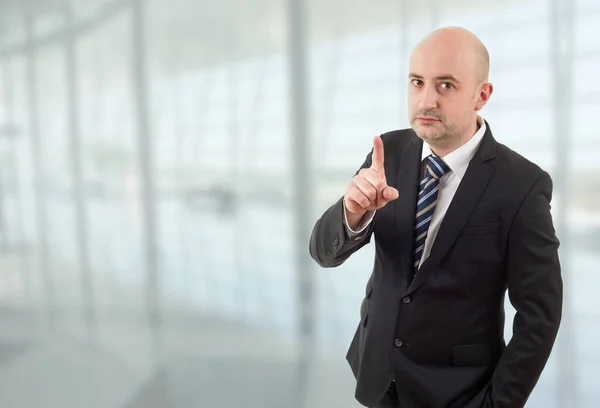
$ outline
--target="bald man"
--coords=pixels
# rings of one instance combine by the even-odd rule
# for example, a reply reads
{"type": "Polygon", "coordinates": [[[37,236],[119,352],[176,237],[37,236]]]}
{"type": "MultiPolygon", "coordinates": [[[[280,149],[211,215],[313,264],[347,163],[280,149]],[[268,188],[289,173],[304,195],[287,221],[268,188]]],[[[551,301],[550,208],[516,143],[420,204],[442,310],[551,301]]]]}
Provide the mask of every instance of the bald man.
{"type": "Polygon", "coordinates": [[[373,148],[343,194],[316,222],[310,239],[310,254],[321,267],[337,267],[374,238],[375,260],[360,310],[360,322],[346,356],[356,380],[355,398],[366,407],[439,408],[523,408],[549,358],[561,320],[563,290],[557,240],[550,211],[552,180],[547,172],[494,139],[489,123],[478,114],[492,95],[493,87],[488,81],[489,54],[475,34],[455,26],[434,31],[416,46],[411,55],[408,82],[408,103],[411,128],[388,132],[373,139],[373,148]],[[504,338],[506,290],[516,311],[512,338],[507,343],[504,338]]]}

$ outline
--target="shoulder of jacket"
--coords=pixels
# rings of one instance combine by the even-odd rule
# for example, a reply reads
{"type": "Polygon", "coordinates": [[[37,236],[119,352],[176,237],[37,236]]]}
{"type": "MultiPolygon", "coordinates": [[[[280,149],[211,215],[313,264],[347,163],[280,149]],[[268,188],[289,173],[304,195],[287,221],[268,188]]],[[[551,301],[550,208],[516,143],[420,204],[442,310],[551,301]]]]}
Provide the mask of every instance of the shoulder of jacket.
{"type": "Polygon", "coordinates": [[[497,143],[497,156],[501,157],[503,166],[514,174],[521,176],[525,175],[532,179],[536,180],[541,176],[547,173],[541,166],[505,145],[501,143],[497,143]]]}

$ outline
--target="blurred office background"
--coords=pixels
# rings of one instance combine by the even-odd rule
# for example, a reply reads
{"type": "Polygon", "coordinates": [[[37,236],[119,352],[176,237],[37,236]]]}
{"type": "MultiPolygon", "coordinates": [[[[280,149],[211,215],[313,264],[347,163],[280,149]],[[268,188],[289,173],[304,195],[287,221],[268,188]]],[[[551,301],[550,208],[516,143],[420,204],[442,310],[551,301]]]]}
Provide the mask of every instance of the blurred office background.
{"type": "MultiPolygon", "coordinates": [[[[344,357],[359,318],[359,308],[372,264],[373,248],[369,245],[336,270],[320,270],[308,257],[308,235],[317,217],[340,195],[370,149],[373,135],[408,126],[406,110],[407,63],[410,49],[425,34],[442,25],[461,25],[477,33],[489,48],[494,95],[481,114],[490,122],[496,138],[549,170],[556,184],[553,211],[562,243],[565,289],[564,321],[553,355],[527,406],[533,408],[594,408],[600,406],[600,389],[593,380],[600,369],[600,274],[600,134],[597,123],[600,112],[600,3],[595,0],[356,0],[352,1],[280,0],[1,0],[0,5],[0,407],[105,408],[177,407],[314,408],[355,407],[353,381],[344,357]]],[[[510,337],[512,309],[508,303],[506,337],[510,337]]]]}

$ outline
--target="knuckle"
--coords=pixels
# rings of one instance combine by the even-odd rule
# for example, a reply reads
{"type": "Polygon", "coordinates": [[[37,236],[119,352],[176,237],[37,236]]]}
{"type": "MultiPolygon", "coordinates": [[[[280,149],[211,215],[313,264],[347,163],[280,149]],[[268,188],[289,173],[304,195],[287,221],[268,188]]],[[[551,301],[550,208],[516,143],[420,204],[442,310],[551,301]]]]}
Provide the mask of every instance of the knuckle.
{"type": "Polygon", "coordinates": [[[355,198],[361,195],[361,191],[358,185],[353,185],[351,188],[351,192],[355,198]]]}
{"type": "Polygon", "coordinates": [[[371,185],[377,190],[379,190],[384,187],[385,187],[385,181],[379,174],[375,173],[371,174],[368,180],[371,185]]]}
{"type": "Polygon", "coordinates": [[[355,195],[355,201],[361,205],[363,207],[368,205],[369,203],[369,201],[366,196],[359,191],[357,191],[355,195]]]}

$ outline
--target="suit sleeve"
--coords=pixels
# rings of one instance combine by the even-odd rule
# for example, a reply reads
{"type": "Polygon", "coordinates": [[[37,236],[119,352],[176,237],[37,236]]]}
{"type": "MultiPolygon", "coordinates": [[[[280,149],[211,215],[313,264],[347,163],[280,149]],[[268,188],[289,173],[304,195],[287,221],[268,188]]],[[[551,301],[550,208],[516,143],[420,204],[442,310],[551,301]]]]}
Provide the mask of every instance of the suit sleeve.
{"type": "Polygon", "coordinates": [[[562,317],[563,286],[558,252],[559,242],[555,234],[550,208],[552,192],[552,180],[544,171],[530,190],[517,214],[509,234],[507,260],[508,293],[510,301],[516,311],[513,326],[513,336],[504,351],[493,375],[487,406],[495,408],[520,408],[524,406],[539,378],[546,364],[554,344],[562,317]]]}
{"type": "MultiPolygon", "coordinates": [[[[368,224],[359,234],[349,234],[345,221],[343,197],[342,197],[328,209],[324,213],[317,221],[311,233],[309,245],[309,252],[312,258],[322,267],[335,267],[342,264],[355,252],[362,247],[370,242],[373,229],[373,224],[372,219],[368,224]]],[[[357,174],[360,170],[371,166],[371,162],[372,150],[367,156],[361,167],[354,173],[357,174]]]]}

